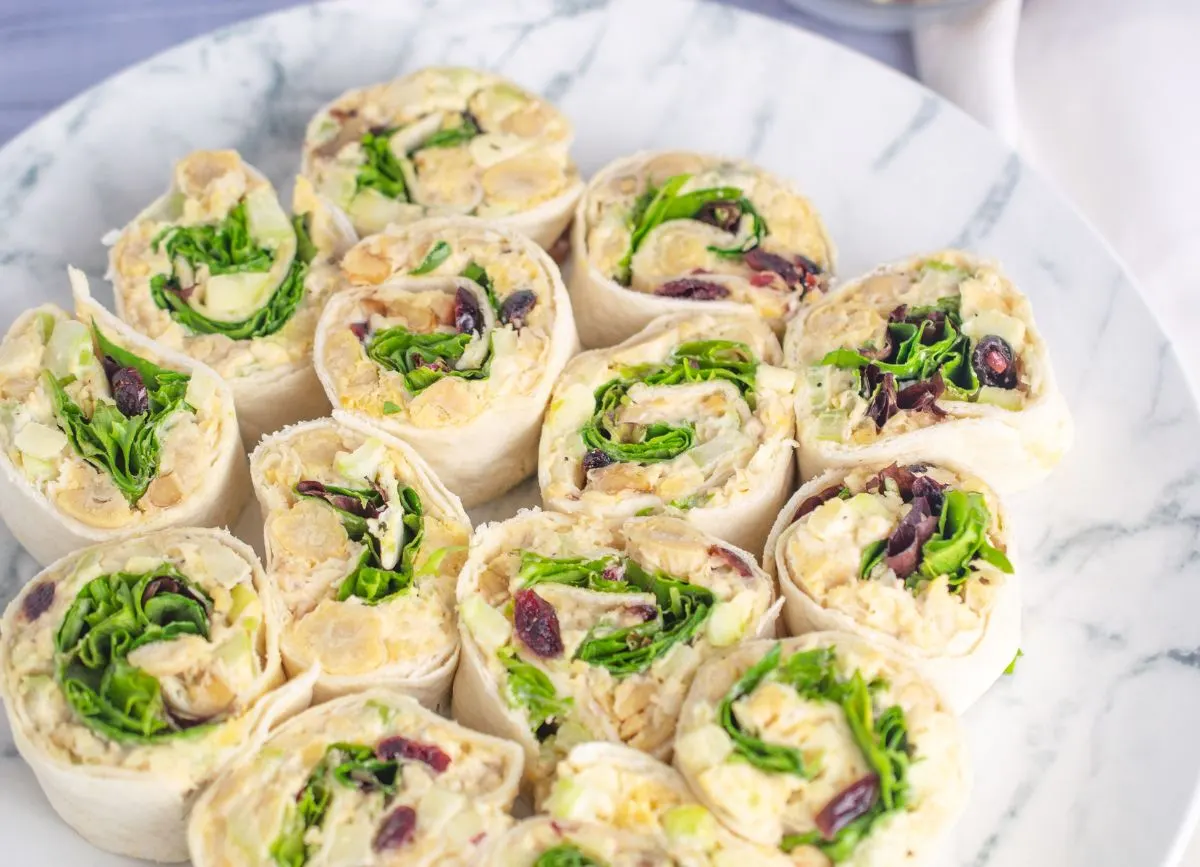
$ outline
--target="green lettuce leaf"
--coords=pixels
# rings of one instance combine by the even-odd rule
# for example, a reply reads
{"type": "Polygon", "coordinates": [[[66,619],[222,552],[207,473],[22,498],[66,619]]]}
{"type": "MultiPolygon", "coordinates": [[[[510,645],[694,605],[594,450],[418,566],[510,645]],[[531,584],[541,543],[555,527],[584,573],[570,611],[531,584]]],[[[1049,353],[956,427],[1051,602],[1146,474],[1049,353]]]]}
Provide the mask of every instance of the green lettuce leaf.
{"type": "Polygon", "coordinates": [[[126,417],[111,400],[98,399],[89,417],[64,388],[66,380],[60,381],[48,370],[43,371],[43,378],[58,425],[62,429],[75,452],[90,465],[108,474],[132,508],[136,505],[158,474],[161,462],[161,430],[168,417],[178,409],[192,410],[185,400],[190,375],[157,366],[110,341],[93,322],[91,326],[99,359],[110,358],[120,366],[134,368],[140,375],[147,391],[148,411],[134,416],[126,417]]]}
{"type": "Polygon", "coordinates": [[[68,609],[54,637],[56,679],[69,703],[88,727],[113,740],[145,742],[203,729],[179,720],[168,711],[157,679],[127,662],[127,655],[141,646],[186,635],[209,636],[212,600],[171,564],[165,563],[144,573],[116,573],[99,576],[83,586],[68,609]],[[146,597],[152,581],[154,592],[146,597]]]}
{"type": "Polygon", "coordinates": [[[606,867],[605,863],[585,853],[578,847],[570,843],[562,843],[544,851],[532,862],[531,867],[606,867]]]}
{"type": "Polygon", "coordinates": [[[403,374],[406,387],[414,396],[446,376],[470,380],[488,379],[492,360],[491,339],[483,365],[477,368],[456,369],[455,365],[462,356],[474,335],[470,333],[454,333],[438,332],[423,334],[415,333],[402,326],[395,326],[375,333],[367,344],[368,357],[385,368],[403,374]]]}
{"type": "Polygon", "coordinates": [[[619,409],[628,402],[628,391],[638,383],[654,386],[669,386],[689,383],[724,380],[733,384],[745,398],[750,407],[754,409],[757,362],[747,344],[725,340],[707,340],[684,343],[675,348],[668,362],[625,368],[621,377],[604,383],[595,391],[595,409],[592,417],[580,431],[585,447],[590,450],[599,450],[616,462],[654,463],[670,460],[692,448],[695,443],[695,430],[692,424],[676,425],[664,423],[631,425],[618,422],[619,409]]]}
{"type": "Polygon", "coordinates": [[[525,712],[529,720],[531,731],[541,740],[548,738],[562,723],[573,704],[571,697],[560,697],[550,679],[542,670],[520,658],[513,647],[507,646],[498,649],[497,654],[507,673],[505,696],[509,707],[525,712]]]}
{"type": "Polygon", "coordinates": [[[375,190],[387,198],[403,202],[412,201],[405,178],[404,167],[390,149],[390,138],[399,128],[390,128],[375,132],[367,131],[360,140],[364,156],[364,161],[356,176],[356,191],[369,188],[375,190]]]}

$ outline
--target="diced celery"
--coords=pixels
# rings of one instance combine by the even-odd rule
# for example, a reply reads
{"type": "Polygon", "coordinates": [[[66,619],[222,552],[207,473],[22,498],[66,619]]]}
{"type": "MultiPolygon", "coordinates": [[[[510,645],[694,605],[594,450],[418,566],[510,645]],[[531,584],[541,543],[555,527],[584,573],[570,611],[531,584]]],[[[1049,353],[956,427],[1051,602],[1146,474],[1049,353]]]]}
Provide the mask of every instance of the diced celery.
{"type": "Polygon", "coordinates": [[[984,309],[963,321],[962,332],[975,343],[989,335],[995,335],[1005,340],[1011,347],[1015,353],[1020,353],[1025,346],[1026,334],[1026,324],[1019,319],[994,309],[984,309]]]}
{"type": "Polygon", "coordinates": [[[716,844],[718,836],[718,827],[715,817],[704,807],[698,804],[685,804],[667,810],[662,819],[662,825],[669,841],[673,844],[684,843],[697,846],[707,850],[716,844]]]}
{"type": "Polygon", "coordinates": [[[275,242],[267,246],[277,246],[280,242],[290,240],[294,237],[294,228],[271,188],[262,187],[254,190],[245,196],[246,213],[249,231],[252,237],[259,242],[275,242]]]}
{"type": "Polygon", "coordinates": [[[386,453],[385,445],[381,440],[372,437],[363,442],[359,447],[350,452],[338,452],[334,459],[334,467],[337,472],[347,479],[354,480],[373,480],[386,453]]]}
{"type": "Polygon", "coordinates": [[[235,322],[249,317],[266,303],[273,288],[271,272],[245,272],[217,275],[210,278],[205,287],[204,309],[207,315],[219,321],[235,322]]]}
{"type": "Polygon", "coordinates": [[[727,602],[720,602],[715,605],[706,625],[707,638],[714,647],[726,647],[739,641],[744,635],[750,619],[753,603],[753,594],[744,591],[727,602]]]}
{"type": "Polygon", "coordinates": [[[30,420],[16,432],[14,443],[24,456],[41,461],[50,461],[59,455],[69,442],[66,435],[56,427],[52,427],[30,420]]]}
{"type": "Polygon", "coordinates": [[[818,440],[839,442],[844,441],[849,418],[848,414],[842,411],[829,410],[820,413],[816,420],[816,436],[818,440]]]}
{"type": "MultiPolygon", "coordinates": [[[[229,622],[233,622],[253,604],[261,611],[261,605],[257,595],[250,586],[243,584],[237,584],[231,590],[232,603],[227,616],[229,622]]],[[[250,613],[258,613],[256,610],[250,613]]]]}
{"type": "Polygon", "coordinates": [[[493,652],[507,643],[512,633],[511,623],[502,614],[486,604],[479,596],[471,596],[464,601],[460,608],[460,616],[480,646],[487,652],[493,652]]]}
{"type": "Polygon", "coordinates": [[[65,320],[58,323],[51,334],[48,342],[45,358],[45,365],[55,377],[60,379],[69,375],[79,376],[95,359],[91,332],[87,326],[76,320],[65,320]]]}
{"type": "Polygon", "coordinates": [[[981,386],[977,396],[977,402],[1013,411],[1017,411],[1023,408],[1025,398],[1023,392],[1016,389],[1005,389],[992,386],[981,386]]]}

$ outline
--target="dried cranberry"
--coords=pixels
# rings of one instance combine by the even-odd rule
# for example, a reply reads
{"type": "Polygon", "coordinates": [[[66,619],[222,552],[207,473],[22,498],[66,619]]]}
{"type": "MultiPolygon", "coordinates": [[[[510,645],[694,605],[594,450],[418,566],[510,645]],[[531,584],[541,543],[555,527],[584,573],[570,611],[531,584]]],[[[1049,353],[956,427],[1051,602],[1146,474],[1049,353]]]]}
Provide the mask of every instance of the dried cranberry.
{"type": "Polygon", "coordinates": [[[536,304],[537,296],[532,290],[522,289],[511,294],[505,298],[501,305],[499,316],[502,323],[510,324],[519,329],[525,325],[526,317],[536,304]]]}
{"type": "Polygon", "coordinates": [[[615,561],[606,565],[602,573],[603,579],[610,582],[621,582],[625,580],[625,564],[621,561],[615,561]]]}
{"type": "Polygon", "coordinates": [[[514,628],[517,635],[528,648],[537,655],[544,658],[552,658],[561,655],[564,649],[561,636],[558,618],[554,607],[531,589],[523,589],[516,592],[514,607],[514,628]]]}
{"type": "Polygon", "coordinates": [[[929,510],[931,515],[940,515],[944,501],[944,491],[946,486],[926,475],[918,475],[914,480],[911,487],[911,494],[914,502],[918,499],[924,499],[929,505],[929,510]]]}
{"type": "Polygon", "coordinates": [[[693,219],[713,226],[723,231],[732,233],[738,228],[743,212],[742,206],[738,201],[729,199],[717,199],[703,204],[694,215],[693,219]]]}
{"type": "Polygon", "coordinates": [[[892,310],[888,317],[888,323],[898,323],[906,321],[908,308],[906,304],[901,304],[892,310]]]}
{"type": "Polygon", "coordinates": [[[141,375],[137,370],[131,367],[118,367],[109,377],[114,400],[118,409],[127,417],[132,417],[146,413],[149,409],[149,396],[141,375]]]}
{"type": "Polygon", "coordinates": [[[377,851],[396,848],[406,843],[414,834],[417,820],[416,811],[410,806],[399,806],[386,816],[380,826],[373,841],[373,848],[377,851]]]}
{"type": "Polygon", "coordinates": [[[465,288],[459,287],[456,292],[453,311],[455,329],[459,333],[482,333],[484,321],[480,307],[474,294],[465,288]]]}
{"type": "Polygon", "coordinates": [[[856,781],[833,797],[821,810],[815,818],[815,825],[827,841],[833,839],[838,832],[856,819],[867,813],[872,807],[879,795],[879,780],[877,775],[871,774],[856,781]]]}
{"type": "Polygon", "coordinates": [[[835,484],[825,489],[820,492],[805,499],[800,505],[793,518],[793,522],[797,521],[813,511],[824,503],[840,495],[845,488],[840,484],[835,484]]]}
{"type": "Polygon", "coordinates": [[[916,382],[910,384],[896,394],[896,404],[901,409],[930,412],[936,416],[944,416],[945,412],[936,402],[944,391],[944,383],[940,373],[936,373],[929,379],[916,382]]]}
{"type": "Polygon", "coordinates": [[[582,461],[582,465],[585,472],[595,469],[603,468],[614,463],[613,458],[606,453],[599,449],[593,449],[586,452],[583,456],[582,461]]]}
{"type": "Polygon", "coordinates": [[[551,719],[541,723],[535,731],[535,736],[540,743],[545,741],[556,733],[560,726],[559,721],[551,719]]]}
{"type": "Polygon", "coordinates": [[[438,773],[444,772],[452,762],[449,755],[436,745],[419,742],[400,736],[392,736],[381,741],[376,748],[376,756],[385,762],[397,758],[408,759],[422,762],[438,773]]]}
{"type": "Polygon", "coordinates": [[[692,277],[685,277],[666,282],[657,287],[653,293],[659,296],[703,301],[724,299],[730,294],[727,288],[715,282],[703,280],[692,277]]]}
{"type": "Polygon", "coordinates": [[[987,335],[979,341],[973,353],[972,364],[982,384],[1005,389],[1015,388],[1017,383],[1016,369],[1012,347],[1001,337],[994,335],[987,335]]]}
{"type": "Polygon", "coordinates": [[[626,609],[632,614],[639,617],[644,622],[648,622],[655,619],[659,614],[657,607],[650,604],[640,604],[631,606],[626,609]]]}
{"type": "Polygon", "coordinates": [[[778,275],[790,289],[803,289],[802,295],[808,291],[821,289],[823,271],[816,263],[803,255],[795,254],[792,261],[781,255],[770,253],[757,247],[744,254],[743,260],[748,267],[757,272],[768,272],[778,275]]]}
{"type": "Polygon", "coordinates": [[[32,622],[38,619],[52,604],[55,597],[55,585],[48,581],[37,585],[26,595],[22,603],[22,611],[27,621],[32,622]]]}
{"type": "Polygon", "coordinates": [[[349,324],[349,329],[359,341],[365,341],[368,334],[369,326],[368,321],[362,321],[349,324]]]}
{"type": "Polygon", "coordinates": [[[750,277],[749,281],[751,285],[760,288],[768,286],[775,282],[777,276],[771,272],[757,272],[750,277]]]}
{"type": "Polygon", "coordinates": [[[753,573],[751,568],[740,555],[726,547],[719,545],[711,545],[708,550],[709,557],[716,557],[722,560],[733,569],[743,578],[751,578],[753,573]]]}
{"type": "Polygon", "coordinates": [[[179,283],[178,278],[172,276],[165,282],[164,289],[177,295],[182,301],[188,301],[195,290],[195,285],[183,286],[179,283]]]}
{"type": "Polygon", "coordinates": [[[894,376],[890,373],[884,373],[875,365],[867,365],[862,371],[863,382],[869,399],[869,403],[866,415],[876,423],[877,429],[882,429],[890,418],[899,411],[894,376]]]}

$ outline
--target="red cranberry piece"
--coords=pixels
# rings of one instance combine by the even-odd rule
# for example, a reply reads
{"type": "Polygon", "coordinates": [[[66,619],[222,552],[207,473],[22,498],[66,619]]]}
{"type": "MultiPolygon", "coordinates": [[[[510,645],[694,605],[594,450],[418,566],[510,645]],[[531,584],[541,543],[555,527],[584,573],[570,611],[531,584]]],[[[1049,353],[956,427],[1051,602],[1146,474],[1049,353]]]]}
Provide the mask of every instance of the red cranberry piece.
{"type": "Polygon", "coordinates": [[[979,341],[973,353],[972,364],[982,384],[1005,389],[1015,388],[1017,381],[1013,350],[1009,343],[997,335],[988,335],[979,341]]]}
{"type": "Polygon", "coordinates": [[[654,294],[664,297],[681,298],[693,300],[716,300],[726,298],[729,294],[728,289],[717,283],[690,277],[686,277],[666,282],[655,289],[654,294]]]}
{"type": "Polygon", "coordinates": [[[658,610],[654,605],[646,604],[628,606],[627,610],[632,614],[638,617],[644,622],[648,622],[655,619],[658,615],[658,610]]]}
{"type": "Polygon", "coordinates": [[[715,557],[722,560],[733,569],[743,578],[750,578],[753,574],[751,568],[742,557],[730,549],[720,545],[709,546],[708,553],[710,557],[715,557]]]}
{"type": "Polygon", "coordinates": [[[22,603],[22,611],[27,621],[32,622],[38,619],[52,604],[55,597],[55,585],[47,581],[36,586],[27,594],[22,603]]]}
{"type": "Polygon", "coordinates": [[[149,411],[149,397],[140,373],[132,367],[118,367],[109,379],[115,403],[124,416],[131,418],[149,411]]]}
{"type": "Polygon", "coordinates": [[[381,741],[376,748],[376,756],[380,759],[386,761],[399,758],[422,762],[438,773],[444,772],[449,766],[451,762],[449,755],[436,745],[419,742],[400,736],[392,736],[381,741]]]}
{"type": "Polygon", "coordinates": [[[609,564],[605,567],[602,573],[602,577],[606,580],[612,582],[620,582],[625,580],[625,565],[620,560],[609,564]]]}
{"type": "Polygon", "coordinates": [[[760,288],[769,286],[775,282],[776,276],[773,272],[757,272],[750,277],[749,281],[751,285],[760,288]]]}
{"type": "Polygon", "coordinates": [[[482,333],[484,320],[476,297],[467,289],[459,287],[456,292],[453,311],[455,329],[460,333],[482,333]]]}
{"type": "Polygon", "coordinates": [[[369,326],[367,321],[362,321],[349,324],[349,329],[359,341],[365,341],[368,334],[369,326]]]}
{"type": "Polygon", "coordinates": [[[582,459],[582,465],[585,472],[595,469],[599,469],[614,463],[614,460],[606,453],[599,449],[593,449],[586,452],[582,459]]]}
{"type": "Polygon", "coordinates": [[[554,607],[531,589],[523,589],[516,592],[514,606],[514,628],[517,635],[528,648],[537,655],[544,658],[553,658],[562,654],[564,647],[562,641],[559,623],[554,607]]]}
{"type": "Polygon", "coordinates": [[[879,781],[877,775],[871,774],[856,781],[836,795],[820,811],[815,818],[817,828],[827,840],[831,840],[844,827],[870,810],[879,794],[879,781]]]}
{"type": "Polygon", "coordinates": [[[501,305],[499,316],[501,322],[512,325],[519,329],[525,325],[526,318],[537,302],[537,296],[532,290],[522,289],[511,294],[505,298],[501,305]]]}
{"type": "Polygon", "coordinates": [[[397,848],[410,840],[414,833],[417,819],[415,810],[408,806],[399,806],[386,816],[380,826],[373,841],[373,847],[376,851],[397,848]]]}

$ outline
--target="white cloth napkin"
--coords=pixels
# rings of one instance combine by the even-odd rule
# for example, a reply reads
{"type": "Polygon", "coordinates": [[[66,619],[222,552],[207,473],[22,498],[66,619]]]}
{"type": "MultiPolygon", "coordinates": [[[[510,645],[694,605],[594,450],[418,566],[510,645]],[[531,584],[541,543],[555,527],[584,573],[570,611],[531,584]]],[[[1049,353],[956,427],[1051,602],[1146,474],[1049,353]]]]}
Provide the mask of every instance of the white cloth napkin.
{"type": "MultiPolygon", "coordinates": [[[[917,67],[924,81],[1001,134],[1068,195],[1110,241],[1138,278],[1150,304],[1174,342],[1195,389],[1200,376],[1200,0],[1025,0],[994,0],[965,18],[927,25],[913,36],[917,67]]],[[[1187,866],[1200,867],[1199,847],[1187,866]]]]}

